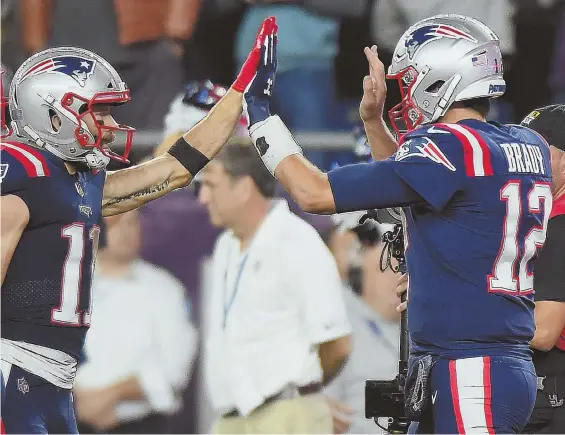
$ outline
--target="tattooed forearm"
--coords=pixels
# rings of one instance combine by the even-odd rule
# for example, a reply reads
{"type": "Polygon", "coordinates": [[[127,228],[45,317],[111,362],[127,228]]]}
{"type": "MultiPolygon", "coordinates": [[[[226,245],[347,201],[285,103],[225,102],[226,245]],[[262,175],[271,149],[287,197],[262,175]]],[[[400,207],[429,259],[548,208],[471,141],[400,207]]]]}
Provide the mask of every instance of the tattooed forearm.
{"type": "Polygon", "coordinates": [[[127,195],[122,197],[115,197],[105,198],[102,205],[103,216],[110,216],[123,213],[137,208],[151,201],[160,197],[176,188],[171,184],[170,179],[158,185],[152,186],[147,188],[127,195]]]}
{"type": "Polygon", "coordinates": [[[111,206],[130,200],[137,199],[145,197],[150,197],[147,199],[152,199],[157,193],[161,192],[169,187],[170,181],[168,180],[163,183],[159,185],[150,187],[141,191],[135,192],[123,197],[111,198],[104,202],[103,206],[107,207],[111,206]]]}

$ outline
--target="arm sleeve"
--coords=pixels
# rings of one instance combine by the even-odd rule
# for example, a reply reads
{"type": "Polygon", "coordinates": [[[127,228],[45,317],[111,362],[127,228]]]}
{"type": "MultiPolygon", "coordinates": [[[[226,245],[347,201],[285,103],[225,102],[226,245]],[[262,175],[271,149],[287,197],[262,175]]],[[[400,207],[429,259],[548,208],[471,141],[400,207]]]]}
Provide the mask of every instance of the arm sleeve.
{"type": "Polygon", "coordinates": [[[395,206],[405,206],[424,201],[401,177],[396,174],[388,160],[382,161],[343,166],[328,172],[328,178],[334,199],[337,213],[370,209],[376,209],[395,206]]]}
{"type": "Polygon", "coordinates": [[[436,139],[415,134],[404,141],[395,154],[386,160],[340,168],[328,173],[337,212],[377,208],[407,206],[425,202],[440,212],[457,192],[463,188],[467,178],[465,170],[462,146],[450,133],[436,134],[436,139]]]}
{"type": "Polygon", "coordinates": [[[23,165],[14,158],[7,152],[2,149],[0,151],[0,178],[1,194],[4,195],[17,194],[26,190],[29,183],[29,178],[23,165]]]}
{"type": "Polygon", "coordinates": [[[30,225],[35,222],[43,203],[41,192],[41,186],[45,181],[44,177],[36,177],[29,174],[28,169],[23,166],[23,164],[6,151],[0,149],[0,187],[1,195],[15,195],[22,199],[27,206],[30,214],[30,225]]]}
{"type": "Polygon", "coordinates": [[[292,233],[293,243],[287,243],[286,264],[290,287],[298,304],[311,343],[316,344],[327,342],[351,334],[351,327],[348,320],[343,295],[343,287],[335,261],[331,253],[314,229],[310,225],[292,233]]]}
{"type": "Polygon", "coordinates": [[[565,262],[563,258],[563,248],[565,245],[565,215],[558,215],[549,220],[546,241],[534,266],[534,279],[535,301],[552,301],[565,302],[565,262]]]}

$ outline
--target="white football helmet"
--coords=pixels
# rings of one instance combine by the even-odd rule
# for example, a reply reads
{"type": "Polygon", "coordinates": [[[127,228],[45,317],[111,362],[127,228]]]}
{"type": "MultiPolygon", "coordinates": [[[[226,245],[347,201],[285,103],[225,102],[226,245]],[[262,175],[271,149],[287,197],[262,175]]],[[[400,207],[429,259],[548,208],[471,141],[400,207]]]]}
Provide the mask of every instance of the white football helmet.
{"type": "Polygon", "coordinates": [[[499,39],[486,25],[475,19],[455,14],[433,16],[414,24],[403,35],[396,46],[386,78],[398,80],[402,101],[388,112],[393,127],[398,134],[409,131],[419,125],[434,122],[444,114],[454,102],[480,98],[491,98],[500,96],[505,92],[506,86],[503,76],[502,58],[499,39]]]}
{"type": "Polygon", "coordinates": [[[126,163],[131,146],[135,129],[124,125],[113,126],[103,125],[96,120],[93,110],[95,105],[118,105],[130,101],[130,91],[112,66],[100,56],[87,50],[73,47],[58,47],[45,50],[34,55],[22,64],[13,76],[9,96],[9,103],[13,129],[18,136],[26,138],[37,146],[44,148],[65,161],[86,163],[91,168],[99,169],[106,166],[111,157],[126,163]],[[121,136],[124,153],[118,154],[110,149],[107,143],[103,143],[103,134],[109,132],[113,138],[112,144],[116,144],[116,138],[121,136]],[[97,130],[96,134],[91,133],[85,121],[90,116],[97,130]],[[51,120],[54,115],[58,116],[61,122],[60,127],[55,128],[51,120]]]}

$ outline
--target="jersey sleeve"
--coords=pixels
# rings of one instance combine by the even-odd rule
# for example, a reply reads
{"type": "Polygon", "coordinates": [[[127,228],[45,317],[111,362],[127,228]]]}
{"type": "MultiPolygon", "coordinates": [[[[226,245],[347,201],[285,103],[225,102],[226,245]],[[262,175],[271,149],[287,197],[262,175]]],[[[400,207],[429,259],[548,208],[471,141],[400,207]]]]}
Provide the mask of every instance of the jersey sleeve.
{"type": "Polygon", "coordinates": [[[28,188],[30,178],[21,162],[20,162],[3,147],[0,150],[0,173],[1,195],[17,194],[24,191],[28,188]]]}
{"type": "Polygon", "coordinates": [[[458,191],[462,190],[468,179],[466,172],[464,150],[463,146],[457,137],[449,131],[445,131],[438,128],[430,127],[405,136],[397,152],[385,161],[402,180],[421,196],[428,204],[438,211],[442,210],[458,191]]]}
{"type": "Polygon", "coordinates": [[[375,162],[355,164],[341,167],[328,172],[328,177],[337,213],[394,207],[406,206],[422,202],[422,198],[406,183],[399,177],[386,161],[375,161],[375,162]]]}
{"type": "Polygon", "coordinates": [[[565,302],[565,263],[563,260],[563,246],[565,246],[565,214],[555,216],[549,220],[546,241],[534,266],[534,279],[535,301],[552,301],[565,302]]]}
{"type": "Polygon", "coordinates": [[[397,152],[387,160],[346,166],[327,172],[337,212],[343,212],[376,208],[397,207],[408,206],[420,203],[427,203],[438,211],[442,210],[454,195],[463,188],[468,178],[466,171],[463,147],[458,138],[449,131],[436,128],[427,128],[410,133],[404,137],[397,152]],[[434,134],[428,133],[431,129],[434,134]]]}
{"type": "Polygon", "coordinates": [[[15,195],[21,198],[27,205],[32,217],[35,209],[39,207],[38,195],[42,195],[39,188],[39,183],[43,177],[49,176],[49,169],[45,161],[26,147],[15,144],[11,144],[3,143],[0,147],[0,188],[2,196],[9,195],[15,195]]]}

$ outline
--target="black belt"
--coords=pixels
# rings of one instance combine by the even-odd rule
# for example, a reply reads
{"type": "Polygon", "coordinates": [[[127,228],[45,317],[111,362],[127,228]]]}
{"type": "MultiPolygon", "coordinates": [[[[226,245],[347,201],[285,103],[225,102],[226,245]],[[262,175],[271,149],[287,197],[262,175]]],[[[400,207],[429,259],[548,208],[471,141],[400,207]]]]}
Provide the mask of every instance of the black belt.
{"type": "MultiPolygon", "coordinates": [[[[315,394],[321,391],[323,387],[321,382],[315,382],[304,386],[300,386],[296,387],[296,391],[299,396],[304,396],[308,395],[315,394]]],[[[256,409],[258,409],[272,403],[290,398],[284,393],[288,393],[288,388],[282,391],[266,398],[264,400],[256,409]]],[[[242,416],[237,409],[232,410],[222,415],[223,418],[233,418],[242,416]]]]}

